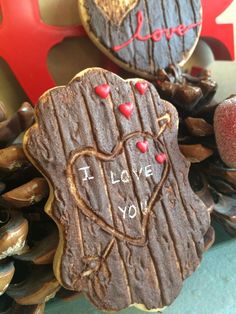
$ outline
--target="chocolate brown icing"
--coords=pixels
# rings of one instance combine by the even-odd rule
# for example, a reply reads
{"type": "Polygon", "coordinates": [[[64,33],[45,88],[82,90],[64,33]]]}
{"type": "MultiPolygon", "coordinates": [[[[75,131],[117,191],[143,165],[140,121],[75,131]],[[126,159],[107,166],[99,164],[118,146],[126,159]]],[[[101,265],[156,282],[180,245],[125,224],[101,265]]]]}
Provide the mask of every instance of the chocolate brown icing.
{"type": "Polygon", "coordinates": [[[172,105],[161,100],[155,88],[149,84],[145,94],[141,96],[135,87],[136,81],[124,81],[114,74],[101,69],[90,69],[75,79],[66,87],[56,88],[46,93],[40,100],[36,110],[38,125],[28,131],[24,140],[27,153],[51,182],[54,197],[51,206],[51,215],[60,227],[63,237],[62,251],[58,279],[65,288],[78,291],[83,290],[97,307],[103,310],[116,311],[135,303],[142,304],[148,309],[160,308],[171,303],[179,293],[183,282],[198,266],[205,248],[204,237],[209,228],[209,217],[206,207],[192,191],[188,182],[189,165],[180,153],[177,144],[177,133],[178,117],[176,111],[172,105]],[[95,86],[108,83],[112,91],[107,99],[101,99],[94,91],[95,86]],[[119,110],[119,105],[131,101],[134,105],[134,112],[128,121],[119,110]],[[116,180],[121,180],[120,174],[123,169],[127,170],[129,183],[121,182],[112,184],[110,175],[112,170],[116,180]],[[149,151],[143,154],[136,148],[136,143],[145,139],[149,142],[149,151]],[[132,217],[132,212],[127,212],[125,217],[118,207],[124,208],[133,204],[137,207],[136,217],[132,217]],[[161,164],[156,163],[155,154],[164,153],[168,156],[166,162],[161,164]],[[150,165],[154,175],[144,177],[144,167],[150,165]],[[83,180],[85,175],[81,168],[86,166],[90,167],[89,172],[90,180],[83,180]],[[141,169],[139,181],[132,171],[141,169]],[[147,202],[147,211],[142,211],[141,202],[147,202]]]}

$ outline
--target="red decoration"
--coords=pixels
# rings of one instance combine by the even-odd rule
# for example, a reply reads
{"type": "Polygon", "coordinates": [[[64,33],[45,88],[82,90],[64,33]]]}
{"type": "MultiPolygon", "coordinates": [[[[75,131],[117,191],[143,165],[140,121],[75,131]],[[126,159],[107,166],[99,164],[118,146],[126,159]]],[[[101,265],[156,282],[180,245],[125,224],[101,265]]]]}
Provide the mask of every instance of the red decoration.
{"type": "Polygon", "coordinates": [[[140,151],[142,153],[146,153],[148,150],[148,141],[144,140],[146,141],[140,142],[142,141],[138,142],[137,142],[136,146],[140,151]]]}
{"type": "Polygon", "coordinates": [[[133,112],[134,108],[134,107],[133,103],[129,102],[127,103],[126,103],[119,105],[119,107],[118,108],[121,113],[128,119],[130,119],[131,116],[133,112]]]}
{"type": "Polygon", "coordinates": [[[155,156],[156,161],[160,164],[163,164],[167,159],[167,158],[166,154],[162,153],[155,156]]]}
{"type": "MultiPolygon", "coordinates": [[[[217,17],[219,16],[232,4],[233,0],[202,0],[203,10],[203,26],[201,36],[208,44],[211,48],[214,54],[216,60],[235,60],[234,41],[234,31],[233,24],[217,24],[216,21],[217,17]]],[[[232,15],[236,13],[232,12],[232,15]]]]}
{"type": "Polygon", "coordinates": [[[38,98],[44,91],[56,85],[48,71],[47,64],[47,55],[51,48],[65,39],[66,37],[85,36],[85,32],[82,26],[70,27],[58,27],[45,24],[41,20],[39,9],[38,0],[24,0],[16,3],[16,0],[0,0],[0,6],[3,18],[0,27],[0,56],[7,62],[21,85],[33,103],[37,101],[38,98]]]}
{"type": "Polygon", "coordinates": [[[121,44],[113,47],[112,49],[115,51],[119,51],[130,45],[134,40],[142,41],[146,41],[150,39],[154,42],[159,42],[164,36],[168,40],[169,40],[175,35],[183,37],[188,31],[202,24],[202,21],[188,25],[181,24],[171,28],[162,28],[164,29],[159,28],[155,30],[150,34],[145,35],[145,36],[141,35],[143,28],[144,19],[142,11],[138,11],[136,16],[137,20],[137,24],[136,29],[134,33],[128,41],[124,42],[121,44]]]}
{"type": "Polygon", "coordinates": [[[111,90],[109,85],[107,84],[103,84],[95,87],[95,92],[100,98],[105,99],[107,98],[110,92],[110,90],[111,90]]]}
{"type": "Polygon", "coordinates": [[[144,82],[137,82],[135,85],[135,87],[141,95],[144,95],[146,92],[148,88],[148,83],[143,81],[144,82]]]}

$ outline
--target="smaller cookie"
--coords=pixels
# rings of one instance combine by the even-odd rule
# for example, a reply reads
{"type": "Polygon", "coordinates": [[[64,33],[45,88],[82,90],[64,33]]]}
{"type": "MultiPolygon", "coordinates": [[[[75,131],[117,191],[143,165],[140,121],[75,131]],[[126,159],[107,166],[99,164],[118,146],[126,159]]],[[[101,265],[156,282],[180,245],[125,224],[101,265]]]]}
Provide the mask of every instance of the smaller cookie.
{"type": "Polygon", "coordinates": [[[147,78],[156,78],[160,69],[168,68],[171,64],[178,65],[183,65],[191,55],[196,45],[199,38],[202,22],[201,0],[147,0],[78,0],[80,16],[83,25],[89,36],[96,45],[109,57],[119,65],[125,69],[147,78]]]}

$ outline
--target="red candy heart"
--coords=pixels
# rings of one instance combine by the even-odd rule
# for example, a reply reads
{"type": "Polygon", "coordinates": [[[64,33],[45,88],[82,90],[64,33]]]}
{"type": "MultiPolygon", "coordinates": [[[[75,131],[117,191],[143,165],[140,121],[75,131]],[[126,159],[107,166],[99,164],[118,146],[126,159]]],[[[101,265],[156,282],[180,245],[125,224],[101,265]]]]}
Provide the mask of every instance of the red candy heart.
{"type": "Polygon", "coordinates": [[[144,82],[139,81],[141,82],[137,82],[135,85],[135,87],[141,95],[144,95],[146,92],[148,88],[148,83],[143,81],[144,82]]]}
{"type": "Polygon", "coordinates": [[[141,142],[137,142],[136,146],[140,151],[142,153],[146,153],[148,150],[148,143],[146,140],[142,142],[140,141],[141,142]]]}
{"type": "Polygon", "coordinates": [[[167,158],[166,154],[162,153],[155,156],[156,161],[160,164],[163,164],[167,159],[167,158]]]}
{"type": "Polygon", "coordinates": [[[133,103],[129,102],[119,105],[119,107],[118,108],[121,113],[128,119],[130,119],[130,118],[132,114],[134,109],[134,107],[133,103]]]}
{"type": "Polygon", "coordinates": [[[101,84],[103,85],[96,86],[95,89],[95,93],[100,97],[103,99],[107,98],[111,90],[110,86],[107,84],[101,84]]]}

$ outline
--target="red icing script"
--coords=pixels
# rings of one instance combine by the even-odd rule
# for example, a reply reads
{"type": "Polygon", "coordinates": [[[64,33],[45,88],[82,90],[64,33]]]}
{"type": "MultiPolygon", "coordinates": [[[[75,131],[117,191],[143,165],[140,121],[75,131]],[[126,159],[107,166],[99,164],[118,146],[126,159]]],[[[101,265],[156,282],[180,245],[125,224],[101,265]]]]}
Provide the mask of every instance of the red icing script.
{"type": "Polygon", "coordinates": [[[143,24],[144,20],[142,11],[138,11],[137,14],[137,27],[135,32],[133,36],[127,41],[121,44],[122,45],[114,46],[112,49],[115,51],[119,51],[123,49],[129,45],[135,40],[142,41],[146,41],[150,39],[154,42],[159,42],[164,36],[168,40],[169,40],[175,35],[182,37],[183,36],[190,30],[197,27],[203,23],[199,22],[191,24],[187,26],[183,24],[181,24],[176,27],[167,28],[163,29],[157,29],[151,34],[145,35],[147,36],[142,36],[141,33],[143,26],[143,24]]]}

